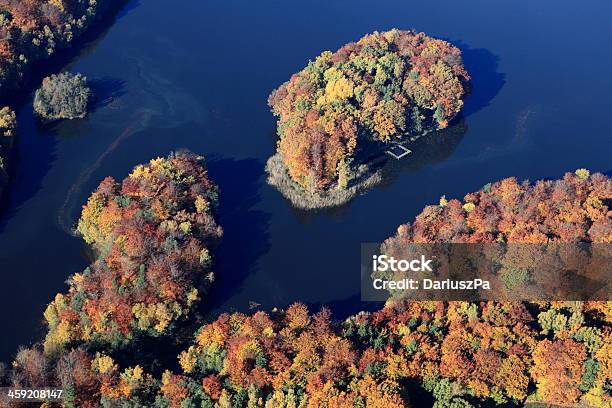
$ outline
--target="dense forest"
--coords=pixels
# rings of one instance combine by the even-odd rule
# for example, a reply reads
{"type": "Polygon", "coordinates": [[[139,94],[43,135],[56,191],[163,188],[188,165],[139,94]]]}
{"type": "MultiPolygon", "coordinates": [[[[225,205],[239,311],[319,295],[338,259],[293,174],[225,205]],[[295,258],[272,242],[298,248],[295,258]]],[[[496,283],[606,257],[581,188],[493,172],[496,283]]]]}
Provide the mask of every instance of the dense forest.
{"type": "Polygon", "coordinates": [[[465,195],[463,200],[441,198],[439,205],[428,206],[418,215],[413,223],[400,226],[395,237],[384,243],[388,247],[409,242],[516,242],[535,243],[558,242],[612,242],[612,222],[609,204],[612,197],[612,186],[609,177],[599,173],[591,175],[587,169],[580,169],[573,173],[566,173],[562,180],[541,180],[532,185],[525,181],[520,183],[514,178],[508,178],[498,182],[486,185],[479,191],[465,195]]]}
{"type": "Polygon", "coordinates": [[[447,42],[429,37],[423,33],[395,30],[367,35],[356,42],[347,44],[335,52],[325,51],[270,95],[269,104],[278,119],[278,153],[282,167],[275,159],[268,167],[272,181],[285,195],[290,196],[275,178],[281,177],[276,173],[287,173],[296,188],[305,193],[323,194],[339,190],[344,190],[357,180],[363,171],[359,166],[367,166],[361,156],[367,155],[372,143],[384,143],[419,136],[432,130],[445,128],[453,117],[461,110],[469,78],[463,64],[460,50],[447,42]]]}
{"type": "Polygon", "coordinates": [[[46,352],[52,353],[69,343],[84,341],[109,344],[115,347],[130,341],[140,332],[155,336],[168,332],[175,321],[188,315],[191,308],[200,299],[209,283],[214,279],[210,246],[223,233],[212,215],[217,203],[217,187],[209,180],[202,158],[191,154],[180,154],[153,160],[148,164],[139,166],[121,183],[107,177],[87,201],[78,224],[78,232],[94,251],[96,259],[86,270],[70,277],[68,294],[58,294],[44,313],[49,329],[44,345],[46,352]]]}
{"type": "Polygon", "coordinates": [[[6,96],[9,91],[14,90],[15,85],[21,83],[28,68],[35,61],[50,57],[58,50],[68,46],[89,27],[96,17],[110,4],[112,0],[0,0],[0,97],[6,96]]]}
{"type": "MultiPolygon", "coordinates": [[[[313,314],[299,302],[281,311],[223,314],[197,331],[191,345],[178,355],[181,372],[167,370],[155,375],[146,364],[121,354],[113,341],[101,344],[93,339],[140,330],[155,336],[155,326],[167,320],[152,318],[142,326],[136,315],[138,297],[145,292],[151,306],[168,297],[162,288],[177,268],[155,269],[156,261],[174,257],[176,243],[192,240],[195,250],[182,250],[183,262],[195,267],[194,256],[203,248],[199,237],[217,237],[217,228],[207,210],[216,193],[197,157],[177,156],[140,166],[120,185],[107,178],[84,207],[78,230],[100,253],[90,276],[73,276],[69,295],[59,295],[46,314],[51,328],[45,347],[35,346],[19,351],[6,380],[14,385],[58,384],[68,391],[64,407],[131,407],[387,407],[422,406],[429,397],[436,408],[479,406],[483,404],[520,406],[527,401],[567,404],[577,403],[597,407],[611,406],[612,350],[611,310],[609,302],[388,302],[379,312],[363,313],[336,322],[327,308],[313,314]],[[48,342],[57,326],[57,304],[70,305],[60,312],[71,325],[69,341],[48,342]],[[133,308],[122,320],[114,318],[115,305],[133,308]],[[137,289],[142,264],[145,278],[151,287],[137,289]],[[102,277],[94,268],[115,271],[102,277]],[[102,316],[93,326],[89,319],[102,316]]],[[[399,226],[397,235],[386,240],[383,249],[409,242],[487,242],[501,238],[510,242],[612,242],[612,179],[580,169],[560,180],[518,183],[513,177],[491,184],[459,201],[442,198],[439,205],[429,206],[412,223],[399,226]]],[[[173,291],[176,301],[189,301],[191,282],[173,291]]],[[[130,347],[129,336],[120,348],[130,347]]]]}

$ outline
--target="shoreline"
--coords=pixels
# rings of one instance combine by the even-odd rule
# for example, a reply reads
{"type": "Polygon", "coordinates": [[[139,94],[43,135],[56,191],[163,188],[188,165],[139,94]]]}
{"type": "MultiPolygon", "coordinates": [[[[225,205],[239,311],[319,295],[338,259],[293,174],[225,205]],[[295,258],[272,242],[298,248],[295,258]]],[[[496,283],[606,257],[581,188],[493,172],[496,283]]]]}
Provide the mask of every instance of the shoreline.
{"type": "Polygon", "coordinates": [[[319,194],[311,193],[299,187],[290,177],[285,166],[282,162],[282,156],[278,152],[269,158],[264,169],[268,175],[267,180],[268,184],[275,187],[285,198],[289,200],[294,207],[304,210],[313,210],[337,207],[347,203],[355,197],[365,193],[370,189],[380,184],[383,180],[382,171],[382,167],[377,170],[372,172],[368,166],[364,164],[360,165],[356,177],[352,179],[348,188],[332,190],[323,194],[319,194]]]}
{"type": "MultiPolygon", "coordinates": [[[[383,150],[369,155],[367,160],[358,166],[355,176],[349,182],[349,186],[344,189],[335,189],[327,191],[323,194],[312,193],[305,190],[292,180],[282,159],[282,155],[278,151],[267,160],[265,168],[267,175],[266,182],[276,188],[295,208],[303,210],[317,210],[328,209],[345,205],[357,196],[362,195],[385,181],[385,169],[390,159],[387,155],[389,149],[394,145],[399,145],[407,148],[409,146],[436,132],[442,132],[446,129],[426,129],[421,134],[415,135],[405,134],[395,142],[384,146],[383,150]]],[[[399,163],[404,158],[392,158],[399,163]]],[[[409,153],[412,157],[415,152],[409,153]]]]}
{"type": "MultiPolygon", "coordinates": [[[[127,2],[123,0],[116,1],[112,0],[101,0],[92,7],[96,8],[93,13],[86,12],[79,17],[72,16],[76,27],[78,22],[82,22],[82,26],[75,29],[73,36],[70,40],[57,42],[56,47],[49,55],[43,56],[34,54],[34,50],[29,49],[15,50],[19,53],[26,54],[27,62],[13,61],[6,65],[7,71],[5,76],[0,79],[0,109],[7,107],[14,112],[27,101],[27,97],[33,89],[35,81],[40,80],[45,76],[54,73],[60,72],[74,55],[72,53],[79,50],[88,40],[87,36],[98,28],[102,28],[107,17],[115,16],[127,2]],[[54,69],[45,68],[45,65],[51,65],[54,69]]],[[[19,130],[15,128],[9,142],[0,141],[0,168],[0,198],[10,186],[12,175],[14,169],[13,150],[19,130]]],[[[56,27],[53,32],[57,31],[56,27]]]]}

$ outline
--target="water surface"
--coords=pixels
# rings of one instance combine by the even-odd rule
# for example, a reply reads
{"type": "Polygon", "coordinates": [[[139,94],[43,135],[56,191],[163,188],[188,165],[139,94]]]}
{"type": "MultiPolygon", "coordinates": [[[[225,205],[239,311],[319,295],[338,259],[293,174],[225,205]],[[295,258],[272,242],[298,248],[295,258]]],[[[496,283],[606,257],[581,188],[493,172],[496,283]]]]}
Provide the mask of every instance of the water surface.
{"type": "Polygon", "coordinates": [[[612,2],[590,1],[581,8],[568,1],[451,1],[367,0],[258,1],[131,1],[111,27],[69,61],[67,68],[88,75],[100,97],[92,114],[86,119],[42,127],[32,118],[31,99],[18,112],[20,135],[15,151],[19,161],[0,221],[0,360],[9,360],[19,344],[28,344],[42,336],[42,312],[55,293],[66,290],[65,278],[88,265],[86,246],[69,232],[89,194],[106,175],[122,179],[135,165],[184,147],[207,156],[211,174],[222,189],[220,221],[226,231],[217,262],[217,283],[209,300],[211,315],[223,310],[247,311],[251,300],[267,309],[300,300],[317,307],[328,303],[341,316],[370,306],[359,303],[360,242],[379,241],[393,234],[399,224],[411,220],[425,205],[437,203],[440,196],[461,197],[491,181],[514,175],[521,179],[558,178],[567,170],[583,167],[606,172],[610,170],[612,124],[607,113],[612,109],[612,24],[612,2]],[[416,28],[461,46],[468,69],[474,78],[472,95],[467,99],[465,111],[445,137],[448,142],[423,148],[422,154],[397,165],[387,183],[339,209],[310,214],[292,209],[277,191],[265,184],[264,162],[275,150],[275,121],[266,104],[267,94],[324,49],[333,50],[374,30],[394,28],[416,28]]]}

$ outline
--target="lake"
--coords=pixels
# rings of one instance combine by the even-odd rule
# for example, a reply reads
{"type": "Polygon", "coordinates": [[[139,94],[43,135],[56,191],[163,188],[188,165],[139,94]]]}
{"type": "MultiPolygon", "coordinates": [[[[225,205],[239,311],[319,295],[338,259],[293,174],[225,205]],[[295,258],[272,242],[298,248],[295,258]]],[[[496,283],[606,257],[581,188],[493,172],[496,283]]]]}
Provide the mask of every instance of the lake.
{"type": "Polygon", "coordinates": [[[87,75],[98,95],[94,111],[85,119],[41,127],[32,116],[31,98],[18,109],[19,133],[15,154],[17,159],[12,185],[7,191],[0,221],[0,328],[0,360],[9,361],[19,345],[38,340],[44,332],[41,321],[44,308],[57,292],[66,291],[66,277],[85,268],[91,256],[85,244],[70,233],[88,196],[106,175],[122,180],[136,164],[185,148],[206,156],[212,176],[222,190],[219,220],[225,231],[216,264],[217,281],[207,302],[211,317],[222,311],[249,311],[249,302],[261,303],[261,308],[284,307],[299,299],[315,308],[329,304],[338,317],[380,305],[360,303],[360,243],[380,241],[395,233],[397,226],[414,218],[426,204],[437,204],[440,197],[459,198],[491,181],[514,175],[520,179],[557,178],[582,166],[594,171],[610,173],[612,88],[612,3],[602,0],[583,3],[556,0],[493,2],[357,0],[261,1],[133,0],[92,40],[85,42],[67,63],[66,69],[87,75]],[[323,50],[333,50],[374,30],[395,28],[420,30],[460,46],[473,81],[473,93],[467,98],[464,112],[439,139],[426,143],[392,169],[386,183],[339,209],[309,213],[293,209],[281,194],[265,183],[264,163],[275,150],[275,120],[267,106],[267,95],[323,50]]]}

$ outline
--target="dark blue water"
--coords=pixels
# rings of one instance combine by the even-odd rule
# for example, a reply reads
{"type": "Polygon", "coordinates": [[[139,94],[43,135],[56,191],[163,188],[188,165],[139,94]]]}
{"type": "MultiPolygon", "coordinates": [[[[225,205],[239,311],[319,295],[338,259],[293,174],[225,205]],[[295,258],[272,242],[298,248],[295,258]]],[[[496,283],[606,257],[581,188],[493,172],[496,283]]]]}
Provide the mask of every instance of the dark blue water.
{"type": "Polygon", "coordinates": [[[578,4],[567,1],[456,1],[362,0],[260,1],[144,0],[132,2],[121,12],[112,26],[70,61],[67,68],[89,76],[100,98],[89,118],[42,128],[33,120],[30,101],[18,111],[20,134],[16,149],[18,164],[0,221],[0,360],[8,360],[19,344],[27,344],[42,336],[42,310],[57,292],[65,290],[65,278],[88,265],[84,244],[68,233],[88,195],[107,174],[122,179],[135,165],[185,147],[208,157],[210,172],[222,189],[220,221],[226,230],[217,266],[218,280],[209,301],[211,313],[227,310],[247,311],[250,300],[269,308],[300,300],[315,306],[329,304],[341,315],[372,306],[359,303],[360,242],[378,241],[393,234],[398,224],[411,220],[426,204],[437,203],[440,196],[459,197],[491,181],[513,175],[521,179],[559,178],[565,171],[583,167],[606,172],[611,170],[612,53],[612,3],[602,0],[578,4]],[[465,63],[474,78],[472,95],[467,99],[465,111],[440,143],[423,146],[422,151],[397,167],[385,184],[338,210],[307,214],[291,208],[278,192],[265,184],[264,162],[275,150],[275,122],[266,105],[268,93],[323,50],[333,50],[374,30],[394,28],[415,28],[456,43],[464,50],[465,63]]]}

